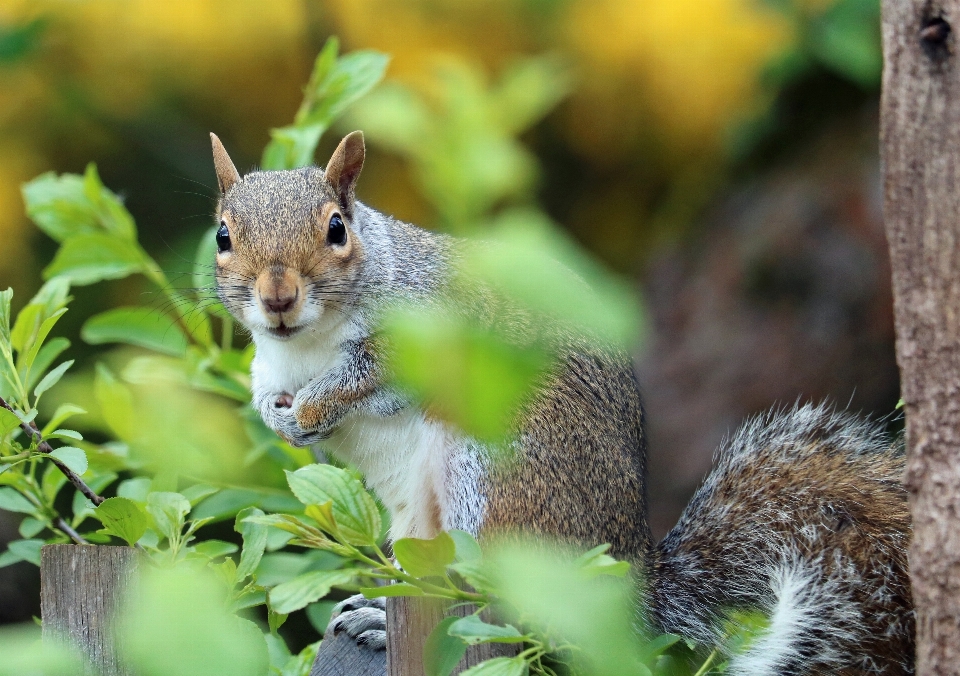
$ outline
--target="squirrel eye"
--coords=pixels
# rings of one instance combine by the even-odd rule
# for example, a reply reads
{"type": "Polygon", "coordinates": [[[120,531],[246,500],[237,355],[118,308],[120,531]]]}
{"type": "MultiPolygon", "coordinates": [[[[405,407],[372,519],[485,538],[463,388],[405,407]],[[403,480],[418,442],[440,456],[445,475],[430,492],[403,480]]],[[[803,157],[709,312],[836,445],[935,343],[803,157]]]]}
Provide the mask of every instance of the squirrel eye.
{"type": "Polygon", "coordinates": [[[335,213],[330,220],[328,229],[327,240],[329,244],[336,245],[341,245],[345,244],[347,237],[345,226],[340,215],[335,213]]]}
{"type": "Polygon", "coordinates": [[[220,226],[216,234],[216,240],[218,248],[218,252],[222,253],[230,250],[232,246],[228,230],[225,223],[222,220],[220,226]]]}

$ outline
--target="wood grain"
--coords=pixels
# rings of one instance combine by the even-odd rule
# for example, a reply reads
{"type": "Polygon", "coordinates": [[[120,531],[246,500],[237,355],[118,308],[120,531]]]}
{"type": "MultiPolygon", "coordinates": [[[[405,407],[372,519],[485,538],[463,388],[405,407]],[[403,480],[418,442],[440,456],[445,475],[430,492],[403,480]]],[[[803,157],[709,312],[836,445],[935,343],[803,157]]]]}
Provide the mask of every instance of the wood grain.
{"type": "MultiPolygon", "coordinates": [[[[405,597],[387,598],[387,649],[386,672],[388,676],[424,676],[423,655],[423,646],[430,633],[445,616],[449,604],[432,599],[405,597]]],[[[458,674],[487,659],[500,656],[512,656],[518,653],[517,644],[482,644],[469,647],[464,657],[452,673],[458,674]]],[[[452,610],[452,614],[462,617],[474,612],[474,607],[462,605],[452,610]]]]}
{"type": "Polygon", "coordinates": [[[917,614],[917,675],[960,674],[960,428],[960,72],[958,68],[956,28],[960,28],[960,0],[883,0],[883,45],[885,61],[881,110],[881,151],[884,170],[885,219],[891,255],[898,359],[906,416],[908,459],[905,481],[910,492],[914,534],[910,550],[911,583],[917,614]]]}
{"type": "Polygon", "coordinates": [[[57,640],[67,641],[77,647],[88,660],[92,672],[104,676],[133,676],[121,663],[115,651],[111,625],[119,599],[139,564],[138,551],[128,547],[80,545],[46,545],[41,550],[41,607],[44,641],[57,640]]]}
{"type": "Polygon", "coordinates": [[[353,639],[345,631],[323,640],[314,663],[310,676],[384,676],[386,672],[386,650],[372,650],[358,647],[353,639]]]}

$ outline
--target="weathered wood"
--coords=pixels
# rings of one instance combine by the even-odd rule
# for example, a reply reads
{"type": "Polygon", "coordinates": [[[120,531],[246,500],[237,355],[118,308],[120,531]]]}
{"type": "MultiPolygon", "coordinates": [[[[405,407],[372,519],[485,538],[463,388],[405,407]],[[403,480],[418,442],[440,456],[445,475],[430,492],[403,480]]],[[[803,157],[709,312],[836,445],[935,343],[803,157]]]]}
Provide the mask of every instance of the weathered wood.
{"type": "Polygon", "coordinates": [[[957,37],[952,27],[960,28],[960,0],[883,0],[883,44],[885,60],[881,118],[881,151],[884,168],[885,218],[891,254],[898,358],[906,413],[908,458],[905,480],[910,493],[914,530],[910,553],[912,591],[917,613],[917,674],[960,674],[960,424],[960,68],[957,63],[957,37]]]}
{"type": "Polygon", "coordinates": [[[128,547],[77,545],[46,545],[41,550],[41,607],[44,640],[64,640],[76,646],[87,659],[93,671],[101,676],[130,676],[115,654],[111,623],[123,592],[137,568],[139,559],[137,551],[128,547]]]}
{"type": "Polygon", "coordinates": [[[335,636],[325,637],[317,654],[310,676],[384,676],[386,672],[386,650],[372,650],[358,647],[353,639],[345,632],[341,632],[335,636]]]}
{"type": "MultiPolygon", "coordinates": [[[[423,649],[426,639],[439,622],[446,616],[445,609],[450,605],[437,600],[411,597],[387,598],[387,649],[386,672],[388,676],[424,676],[423,649]]],[[[464,657],[452,673],[457,674],[491,657],[516,655],[518,646],[514,644],[482,644],[469,647],[464,657]]],[[[452,610],[453,614],[463,617],[475,611],[471,606],[461,605],[452,610]]]]}

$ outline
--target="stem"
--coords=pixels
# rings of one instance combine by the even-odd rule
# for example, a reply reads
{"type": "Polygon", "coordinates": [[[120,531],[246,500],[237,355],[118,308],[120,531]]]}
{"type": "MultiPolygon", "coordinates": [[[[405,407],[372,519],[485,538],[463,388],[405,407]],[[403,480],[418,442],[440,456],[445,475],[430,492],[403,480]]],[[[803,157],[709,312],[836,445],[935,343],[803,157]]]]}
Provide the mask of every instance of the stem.
{"type": "Polygon", "coordinates": [[[221,328],[222,333],[221,340],[221,346],[223,351],[229,351],[232,347],[233,332],[234,326],[232,317],[226,317],[222,319],[221,328]]]}
{"type": "MultiPolygon", "coordinates": [[[[62,462],[51,455],[50,460],[68,479],[76,488],[97,507],[105,500],[96,493],[74,472],[62,462]]],[[[37,446],[38,452],[50,455],[54,450],[43,438],[34,423],[21,423],[20,427],[37,446]]],[[[0,405],[15,414],[15,410],[0,396],[0,405]]]]}
{"type": "Polygon", "coordinates": [[[704,663],[700,668],[693,676],[703,676],[708,673],[709,670],[718,654],[718,650],[714,649],[709,655],[704,663]]]}
{"type": "Polygon", "coordinates": [[[76,544],[88,544],[90,543],[86,540],[61,517],[58,516],[54,523],[55,527],[71,538],[76,544]]]}

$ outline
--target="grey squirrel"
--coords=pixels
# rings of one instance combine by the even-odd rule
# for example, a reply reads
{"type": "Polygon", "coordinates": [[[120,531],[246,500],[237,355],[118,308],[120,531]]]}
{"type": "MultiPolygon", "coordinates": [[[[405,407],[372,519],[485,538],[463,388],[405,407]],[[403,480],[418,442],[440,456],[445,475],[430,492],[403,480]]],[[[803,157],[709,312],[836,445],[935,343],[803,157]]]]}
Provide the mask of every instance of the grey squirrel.
{"type": "MultiPolygon", "coordinates": [[[[914,624],[905,556],[911,530],[906,493],[901,483],[903,448],[869,423],[822,406],[799,406],[748,421],[717,453],[716,464],[671,533],[654,545],[646,519],[646,441],[640,393],[628,356],[581,340],[561,341],[557,365],[517,414],[511,445],[516,453],[507,471],[491,461],[489,449],[389,388],[377,320],[389,300],[429,304],[447,295],[461,242],[390,218],[359,202],[354,193],[366,153],[360,131],[345,136],[324,169],[309,167],[287,171],[255,171],[241,177],[217,137],[211,134],[219,190],[216,271],[218,293],[225,306],[250,332],[257,349],[251,368],[254,405],[267,425],[292,444],[307,445],[326,438],[325,448],[358,468],[391,514],[391,536],[428,538],[445,529],[459,528],[479,536],[499,530],[517,530],[590,545],[611,542],[613,555],[633,561],[645,579],[646,610],[655,627],[710,645],[721,639],[721,620],[731,608],[757,608],[770,615],[770,628],[728,666],[728,674],[912,674],[914,624]]],[[[332,625],[374,649],[384,646],[382,603],[354,598],[343,604],[332,625]]],[[[474,317],[497,323],[496,307],[469,308],[474,317]]]]}

